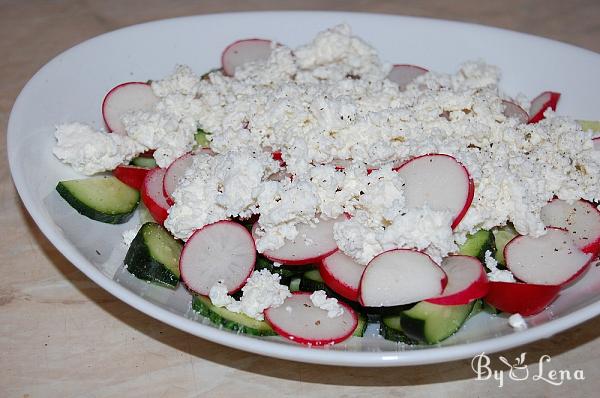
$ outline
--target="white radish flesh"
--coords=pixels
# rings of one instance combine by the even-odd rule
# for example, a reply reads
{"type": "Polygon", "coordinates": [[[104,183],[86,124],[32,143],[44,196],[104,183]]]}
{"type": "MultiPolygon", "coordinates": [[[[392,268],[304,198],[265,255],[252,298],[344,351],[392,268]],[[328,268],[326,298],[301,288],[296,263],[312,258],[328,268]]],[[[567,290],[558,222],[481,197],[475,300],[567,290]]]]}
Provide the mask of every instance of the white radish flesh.
{"type": "Polygon", "coordinates": [[[202,295],[208,295],[212,286],[220,281],[228,288],[228,292],[232,293],[238,290],[243,286],[253,270],[256,258],[256,253],[253,239],[247,230],[240,224],[230,221],[221,221],[207,226],[195,231],[185,244],[181,254],[179,266],[182,280],[190,290],[202,295]]]}
{"type": "Polygon", "coordinates": [[[571,238],[571,234],[565,230],[554,228],[548,228],[546,234],[536,238],[527,236],[519,236],[510,241],[503,250],[507,266],[517,279],[527,283],[545,285],[561,285],[571,281],[586,269],[594,255],[584,253],[578,248],[571,238]]]}
{"type": "Polygon", "coordinates": [[[303,344],[319,346],[338,343],[345,340],[352,335],[357,326],[358,320],[356,313],[346,303],[338,302],[344,309],[343,315],[329,319],[327,311],[313,305],[310,297],[311,293],[297,292],[287,298],[281,306],[266,309],[264,314],[266,320],[278,334],[290,340],[303,344]]]}
{"type": "Polygon", "coordinates": [[[159,100],[157,96],[155,96],[151,87],[148,83],[138,82],[127,82],[119,85],[110,90],[105,97],[102,104],[102,112],[105,124],[110,131],[120,134],[126,134],[125,128],[121,120],[122,116],[129,112],[138,110],[145,111],[151,111],[159,100]]]}
{"type": "Polygon", "coordinates": [[[367,266],[362,276],[360,287],[360,303],[365,306],[373,307],[392,306],[407,304],[438,296],[441,294],[447,282],[446,274],[431,258],[422,252],[406,249],[395,249],[383,253],[375,257],[367,266]]]}
{"type": "Polygon", "coordinates": [[[600,137],[595,137],[597,138],[593,138],[593,146],[594,150],[599,151],[600,151],[600,137]]]}
{"type": "Polygon", "coordinates": [[[424,74],[428,72],[428,70],[419,66],[403,64],[398,64],[393,66],[387,77],[390,80],[398,84],[401,91],[405,90],[408,85],[415,79],[419,76],[424,74]]]}
{"type": "Polygon", "coordinates": [[[432,303],[443,305],[461,305],[466,304],[474,300],[485,296],[488,290],[488,282],[486,273],[484,268],[480,261],[475,257],[459,255],[447,257],[443,260],[441,266],[448,278],[448,282],[442,294],[436,298],[425,300],[432,303]]]}
{"type": "Polygon", "coordinates": [[[322,277],[327,286],[331,288],[336,293],[350,300],[358,301],[360,280],[366,266],[358,263],[339,250],[328,256],[322,260],[319,270],[322,277]]]}
{"type": "Polygon", "coordinates": [[[400,166],[398,171],[405,183],[405,195],[407,208],[418,208],[426,206],[433,210],[452,212],[453,216],[452,228],[456,227],[465,215],[473,199],[474,193],[474,185],[466,168],[451,156],[439,154],[431,154],[413,158],[400,166]]]}
{"type": "Polygon", "coordinates": [[[518,119],[520,123],[524,124],[528,122],[529,116],[527,112],[522,108],[518,105],[510,101],[504,100],[502,102],[503,106],[504,104],[504,109],[503,113],[506,117],[510,118],[514,118],[518,119]]]}
{"type": "Polygon", "coordinates": [[[583,251],[587,253],[596,253],[600,248],[600,212],[594,205],[589,202],[582,200],[577,201],[572,204],[562,200],[554,199],[543,207],[541,211],[541,218],[545,225],[552,227],[563,228],[569,231],[574,242],[583,251]]]}
{"type": "Polygon", "coordinates": [[[187,153],[174,161],[167,169],[164,177],[163,186],[164,193],[168,203],[172,205],[174,203],[174,199],[172,198],[172,194],[177,187],[181,178],[185,173],[186,170],[192,165],[194,158],[191,153],[187,153]]]}
{"type": "Polygon", "coordinates": [[[547,91],[541,94],[532,100],[531,105],[529,111],[530,118],[528,123],[536,123],[544,118],[544,112],[549,108],[555,110],[558,102],[560,98],[560,93],[547,91]]]}
{"type": "Polygon", "coordinates": [[[268,59],[272,51],[272,43],[270,40],[258,39],[243,39],[235,42],[231,44],[223,51],[221,60],[224,73],[229,76],[234,76],[236,68],[246,63],[251,62],[268,59]]]}
{"type": "MultiPolygon", "coordinates": [[[[273,261],[288,265],[303,265],[317,262],[337,250],[337,245],[333,236],[333,225],[338,222],[344,221],[346,218],[342,216],[335,219],[321,219],[318,223],[313,226],[306,224],[297,224],[298,234],[293,240],[286,240],[283,246],[277,249],[264,251],[263,255],[273,261]]],[[[256,240],[260,237],[257,233],[258,223],[254,224],[252,231],[253,236],[256,240]]]]}

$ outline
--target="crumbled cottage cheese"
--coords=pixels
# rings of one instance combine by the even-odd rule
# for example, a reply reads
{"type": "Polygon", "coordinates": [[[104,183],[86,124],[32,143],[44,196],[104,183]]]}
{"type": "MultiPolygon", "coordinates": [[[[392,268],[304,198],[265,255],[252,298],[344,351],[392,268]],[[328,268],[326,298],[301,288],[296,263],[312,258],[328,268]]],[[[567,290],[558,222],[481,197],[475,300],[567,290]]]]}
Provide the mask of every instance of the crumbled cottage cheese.
{"type": "Polygon", "coordinates": [[[209,297],[213,305],[220,307],[224,307],[228,310],[237,313],[241,313],[258,320],[264,320],[264,309],[277,307],[283,304],[284,300],[291,295],[287,286],[280,284],[280,275],[276,274],[271,274],[266,268],[253,273],[242,288],[243,294],[239,302],[227,294],[227,287],[222,283],[215,284],[210,290],[209,297]]]}
{"type": "MultiPolygon", "coordinates": [[[[177,237],[186,239],[194,229],[225,218],[259,214],[256,245],[259,252],[276,249],[298,234],[298,224],[317,222],[319,218],[335,218],[346,212],[352,218],[337,224],[333,233],[340,249],[364,265],[383,250],[395,247],[415,247],[429,254],[437,261],[457,248],[467,234],[512,222],[519,233],[537,236],[545,233],[539,210],[554,196],[566,200],[600,200],[600,152],[594,151],[590,132],[584,132],[576,122],[547,110],[545,121],[526,125],[504,115],[503,100],[511,99],[499,89],[500,69],[477,61],[464,63],[455,74],[429,72],[417,78],[403,90],[386,78],[392,65],[380,61],[374,48],[351,34],[349,26],[341,25],[320,33],[312,42],[293,50],[283,45],[274,47],[268,59],[239,66],[232,78],[216,70],[202,80],[187,67],[179,66],[171,77],[151,83],[159,101],[151,112],[132,112],[122,117],[127,135],[145,149],[151,148],[161,168],[192,148],[197,127],[210,133],[210,146],[217,156],[198,155],[173,195],[175,202],[164,225],[177,237]],[[451,230],[452,214],[428,208],[407,208],[401,179],[390,167],[408,158],[428,153],[450,154],[465,166],[475,182],[475,196],[467,214],[455,230],[451,230]],[[284,169],[269,159],[271,150],[280,152],[285,164],[284,169]]],[[[520,94],[514,101],[525,105],[529,101],[520,94]]],[[[81,169],[87,160],[74,160],[81,169]]]]}
{"type": "Polygon", "coordinates": [[[484,255],[485,265],[490,271],[487,275],[489,281],[500,282],[516,282],[514,276],[511,271],[507,270],[502,270],[498,269],[498,263],[492,256],[491,251],[487,250],[484,255]]]}
{"type": "Polygon", "coordinates": [[[317,290],[310,295],[310,299],[314,306],[327,311],[328,318],[335,318],[340,316],[344,314],[344,308],[339,304],[337,299],[333,298],[327,298],[326,292],[322,290],[317,290]]]}
{"type": "Polygon", "coordinates": [[[528,328],[527,324],[523,317],[518,313],[514,313],[516,314],[512,314],[508,319],[508,322],[511,327],[517,330],[523,330],[528,328]]]}
{"type": "Polygon", "coordinates": [[[144,150],[143,146],[128,137],[115,134],[108,134],[104,132],[95,130],[90,126],[80,123],[71,123],[56,126],[55,135],[57,142],[53,149],[54,155],[63,162],[69,164],[77,171],[87,175],[91,175],[116,168],[120,164],[131,159],[144,150]]]}

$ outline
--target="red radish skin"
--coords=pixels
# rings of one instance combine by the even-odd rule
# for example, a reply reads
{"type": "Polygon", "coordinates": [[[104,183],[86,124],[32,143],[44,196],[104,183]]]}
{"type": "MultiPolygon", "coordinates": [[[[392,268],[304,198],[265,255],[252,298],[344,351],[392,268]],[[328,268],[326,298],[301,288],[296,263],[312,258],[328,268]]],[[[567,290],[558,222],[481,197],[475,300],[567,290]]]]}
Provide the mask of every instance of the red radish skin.
{"type": "Polygon", "coordinates": [[[325,257],[321,262],[319,269],[320,274],[327,286],[336,293],[349,300],[358,301],[359,297],[359,288],[362,275],[366,266],[357,263],[351,258],[338,250],[329,256],[325,257]]]}
{"type": "Polygon", "coordinates": [[[193,292],[203,295],[208,296],[212,286],[221,281],[226,285],[229,294],[235,293],[243,287],[253,271],[256,260],[256,252],[254,241],[246,228],[240,224],[233,221],[225,220],[204,226],[193,233],[184,246],[180,257],[179,266],[181,277],[187,288],[193,292]]]}
{"type": "Polygon", "coordinates": [[[129,186],[138,190],[141,190],[145,178],[150,169],[141,167],[129,165],[118,165],[113,171],[113,175],[118,179],[129,186]]]}
{"type": "Polygon", "coordinates": [[[577,201],[572,204],[559,199],[554,199],[544,206],[541,211],[541,218],[546,226],[566,229],[571,233],[571,237],[579,248],[585,253],[598,254],[600,251],[600,212],[596,206],[588,201],[582,200],[577,201]]]}
{"type": "Polygon", "coordinates": [[[524,316],[528,316],[536,314],[542,311],[555,300],[561,290],[561,286],[531,284],[518,282],[506,282],[490,281],[488,284],[488,292],[484,299],[488,303],[501,311],[509,313],[518,313],[524,316]]]}
{"type": "Polygon", "coordinates": [[[448,281],[447,277],[443,269],[426,254],[413,249],[392,249],[376,256],[370,261],[362,275],[359,288],[359,303],[364,306],[371,307],[384,307],[408,304],[438,296],[442,293],[448,281]]]}
{"type": "Polygon", "coordinates": [[[579,276],[588,268],[594,258],[594,254],[587,254],[580,251],[572,240],[568,231],[561,228],[548,227],[546,234],[537,238],[521,235],[514,238],[506,245],[503,252],[507,267],[517,279],[526,283],[545,285],[555,285],[564,286],[575,280],[579,276]]]}
{"type": "Polygon", "coordinates": [[[339,305],[343,307],[344,312],[341,316],[334,318],[329,318],[326,311],[314,306],[310,298],[311,292],[294,292],[291,297],[287,298],[280,307],[266,309],[264,313],[265,319],[271,326],[276,333],[285,338],[300,344],[312,346],[321,346],[339,343],[351,337],[358,324],[358,318],[354,310],[345,303],[340,301],[339,305]]]}
{"type": "MultiPolygon", "coordinates": [[[[314,229],[306,224],[301,224],[297,226],[299,232],[297,237],[292,241],[287,240],[283,247],[275,250],[265,250],[262,255],[272,261],[291,266],[318,263],[324,258],[335,252],[338,248],[333,237],[333,225],[348,218],[344,215],[334,219],[321,220],[314,229]],[[311,243],[306,244],[306,238],[310,239],[311,243]]],[[[256,231],[258,227],[258,223],[254,223],[252,230],[252,235],[256,241],[257,239],[256,231]]]]}
{"type": "Polygon", "coordinates": [[[410,207],[421,207],[426,204],[434,210],[448,210],[447,204],[448,192],[448,179],[441,178],[443,171],[453,165],[459,166],[464,174],[463,179],[460,183],[464,184],[462,198],[460,194],[453,199],[457,204],[449,210],[456,211],[450,228],[455,229],[466,214],[471,204],[474,197],[474,183],[467,169],[452,156],[444,154],[428,154],[415,157],[406,161],[394,169],[404,177],[406,183],[407,205],[410,207]],[[445,165],[438,166],[441,170],[433,175],[420,176],[408,181],[409,173],[419,173],[420,169],[411,170],[412,167],[420,167],[424,168],[435,159],[448,159],[454,161],[445,165]],[[438,185],[432,186],[430,192],[426,192],[426,198],[410,198],[411,185],[417,189],[422,189],[421,186],[425,184],[430,185],[434,183],[438,185]],[[436,198],[444,198],[443,201],[436,201],[436,198]]]}
{"type": "Polygon", "coordinates": [[[429,72],[428,70],[419,66],[404,64],[395,64],[387,77],[390,80],[398,84],[400,90],[403,91],[413,80],[419,76],[429,72]]]}
{"type": "Polygon", "coordinates": [[[528,123],[536,123],[543,119],[544,119],[544,112],[549,108],[555,111],[560,98],[561,94],[557,92],[546,91],[541,94],[537,97],[532,100],[531,105],[529,112],[530,118],[528,123]]]}
{"type": "Polygon", "coordinates": [[[475,257],[459,255],[454,255],[444,259],[441,266],[448,277],[448,283],[441,295],[437,297],[425,300],[433,304],[446,305],[460,305],[467,304],[486,295],[488,290],[488,279],[485,269],[479,260],[475,257]]]}
{"type": "Polygon", "coordinates": [[[237,67],[245,63],[269,58],[272,48],[272,42],[269,40],[253,38],[236,41],[227,46],[223,52],[221,58],[221,62],[224,74],[228,76],[233,76],[237,67]]]}
{"type": "Polygon", "coordinates": [[[592,139],[593,143],[594,150],[599,151],[600,151],[600,137],[596,137],[592,139]]]}
{"type": "Polygon", "coordinates": [[[148,171],[141,189],[141,198],[152,216],[158,223],[163,224],[168,216],[168,210],[170,206],[167,202],[163,192],[163,181],[166,170],[157,167],[148,171]]]}
{"type": "Polygon", "coordinates": [[[144,152],[139,155],[141,157],[152,158],[154,154],[155,150],[154,149],[150,149],[144,152]]]}
{"type": "Polygon", "coordinates": [[[172,194],[175,190],[178,184],[179,180],[184,174],[187,169],[192,165],[194,159],[192,153],[186,153],[174,161],[169,166],[166,170],[165,175],[163,181],[163,192],[167,202],[170,206],[175,203],[173,197],[172,199],[172,194]]]}
{"type": "Polygon", "coordinates": [[[517,118],[521,124],[526,124],[529,120],[529,114],[522,108],[518,105],[510,101],[502,100],[502,102],[505,108],[503,113],[506,117],[513,118],[517,118]]]}
{"type": "Polygon", "coordinates": [[[109,91],[104,98],[102,104],[102,113],[104,122],[110,132],[125,134],[125,129],[120,119],[125,113],[136,110],[151,110],[158,101],[158,97],[155,96],[150,85],[145,82],[127,82],[116,86],[109,91]]]}

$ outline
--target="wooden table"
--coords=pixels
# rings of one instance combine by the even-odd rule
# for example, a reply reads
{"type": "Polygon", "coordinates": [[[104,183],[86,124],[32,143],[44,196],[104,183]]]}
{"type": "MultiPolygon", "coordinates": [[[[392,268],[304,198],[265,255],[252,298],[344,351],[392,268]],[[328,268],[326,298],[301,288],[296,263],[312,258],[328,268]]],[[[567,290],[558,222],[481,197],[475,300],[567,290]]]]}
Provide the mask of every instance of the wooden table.
{"type": "MultiPolygon", "coordinates": [[[[354,397],[451,396],[595,396],[600,388],[600,317],[545,340],[502,353],[511,360],[525,351],[531,374],[538,373],[537,360],[545,353],[553,359],[544,369],[582,369],[586,379],[553,386],[543,381],[506,381],[501,389],[495,380],[476,381],[468,360],[436,365],[381,369],[344,368],[302,364],[267,358],[223,347],[178,331],[151,318],[120,302],[90,281],[72,265],[45,239],[22,206],[11,181],[6,158],[2,157],[0,165],[0,218],[2,225],[0,244],[0,397],[250,397],[273,396],[311,397],[338,396],[354,397]]],[[[177,16],[229,11],[278,9],[318,9],[364,11],[423,16],[469,21],[522,31],[566,41],[600,53],[600,4],[597,0],[581,1],[460,1],[361,1],[321,0],[285,1],[266,0],[240,1],[159,1],[13,1],[5,0],[0,2],[0,123],[5,132],[11,106],[20,90],[33,73],[57,54],[82,41],[102,33],[135,23],[177,16]]],[[[3,132],[0,143],[4,152],[6,137],[3,132]]],[[[494,369],[504,369],[495,358],[494,369]]]]}

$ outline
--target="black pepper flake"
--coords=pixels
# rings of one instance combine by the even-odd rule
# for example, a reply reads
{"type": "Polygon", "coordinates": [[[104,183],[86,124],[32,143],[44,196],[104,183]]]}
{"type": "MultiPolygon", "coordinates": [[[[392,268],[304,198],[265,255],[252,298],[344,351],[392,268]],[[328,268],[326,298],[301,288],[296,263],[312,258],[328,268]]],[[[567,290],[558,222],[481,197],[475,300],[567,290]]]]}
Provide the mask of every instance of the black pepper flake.
{"type": "Polygon", "coordinates": [[[101,253],[97,250],[94,251],[98,254],[96,255],[101,255],[101,253]]]}

